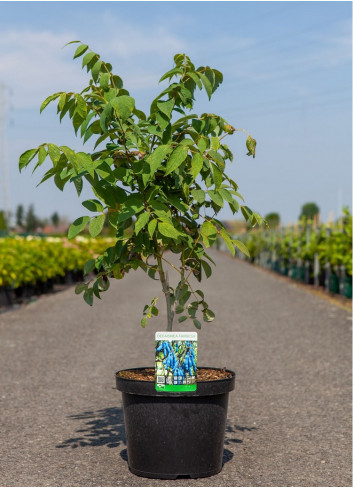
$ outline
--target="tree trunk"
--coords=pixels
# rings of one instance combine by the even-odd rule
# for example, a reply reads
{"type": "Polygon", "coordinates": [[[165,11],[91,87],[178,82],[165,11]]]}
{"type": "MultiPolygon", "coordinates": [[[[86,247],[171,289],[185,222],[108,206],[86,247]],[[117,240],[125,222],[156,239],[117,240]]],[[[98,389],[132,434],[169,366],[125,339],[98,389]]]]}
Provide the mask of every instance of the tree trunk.
{"type": "Polygon", "coordinates": [[[165,296],[167,309],[167,326],[166,330],[168,331],[172,331],[172,328],[174,313],[173,309],[172,311],[170,292],[169,285],[168,276],[165,275],[162,264],[162,260],[158,255],[157,259],[158,265],[158,270],[162,287],[163,292],[165,296]]]}

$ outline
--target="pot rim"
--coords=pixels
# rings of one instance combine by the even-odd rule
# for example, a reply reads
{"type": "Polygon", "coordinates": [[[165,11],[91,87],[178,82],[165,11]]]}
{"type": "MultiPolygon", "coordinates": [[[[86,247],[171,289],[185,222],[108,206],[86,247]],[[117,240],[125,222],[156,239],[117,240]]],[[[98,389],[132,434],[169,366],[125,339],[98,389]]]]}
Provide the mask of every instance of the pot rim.
{"type": "MultiPolygon", "coordinates": [[[[160,392],[155,390],[155,381],[149,380],[127,379],[119,376],[119,372],[142,370],[148,368],[154,369],[154,367],[136,367],[119,370],[115,374],[117,391],[118,390],[124,393],[158,397],[196,397],[223,394],[234,390],[236,373],[230,369],[226,369],[227,372],[231,373],[231,377],[222,379],[202,381],[197,383],[197,391],[181,392],[160,392]]],[[[223,368],[215,367],[206,367],[200,366],[197,368],[204,369],[223,370],[223,368]]]]}

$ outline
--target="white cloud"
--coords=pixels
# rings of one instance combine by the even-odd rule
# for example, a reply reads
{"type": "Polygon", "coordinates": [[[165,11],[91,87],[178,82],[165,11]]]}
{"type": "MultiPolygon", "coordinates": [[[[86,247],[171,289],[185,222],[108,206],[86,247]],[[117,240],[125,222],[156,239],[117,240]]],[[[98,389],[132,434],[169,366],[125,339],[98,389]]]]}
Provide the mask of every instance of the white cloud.
{"type": "MultiPolygon", "coordinates": [[[[81,90],[88,79],[85,71],[80,70],[80,61],[72,61],[72,54],[75,47],[61,49],[67,42],[77,38],[77,34],[70,32],[63,32],[58,34],[48,31],[18,30],[13,29],[3,30],[0,34],[0,82],[10,87],[13,94],[12,103],[16,109],[38,108],[43,100],[49,95],[57,91],[81,90]]],[[[130,24],[103,14],[104,28],[105,32],[104,41],[87,39],[85,41],[106,60],[113,64],[114,71],[122,75],[125,83],[130,90],[145,88],[150,88],[155,86],[166,65],[168,70],[172,63],[172,55],[176,52],[185,50],[185,43],[168,32],[166,28],[162,26],[143,31],[130,24]]]]}
{"type": "Polygon", "coordinates": [[[144,31],[141,26],[137,27],[123,19],[104,13],[102,19],[106,36],[109,38],[109,42],[104,41],[103,47],[107,53],[116,55],[129,60],[131,56],[145,54],[163,56],[167,55],[169,58],[172,53],[183,51],[186,47],[185,42],[171,33],[169,29],[161,25],[154,25],[149,24],[144,31]]]}
{"type": "Polygon", "coordinates": [[[45,98],[56,91],[67,90],[80,86],[82,79],[82,74],[79,68],[69,61],[71,54],[62,49],[63,45],[74,36],[70,33],[58,35],[48,31],[14,30],[15,29],[0,32],[0,81],[10,88],[13,94],[13,105],[18,109],[38,107],[45,98]]]}

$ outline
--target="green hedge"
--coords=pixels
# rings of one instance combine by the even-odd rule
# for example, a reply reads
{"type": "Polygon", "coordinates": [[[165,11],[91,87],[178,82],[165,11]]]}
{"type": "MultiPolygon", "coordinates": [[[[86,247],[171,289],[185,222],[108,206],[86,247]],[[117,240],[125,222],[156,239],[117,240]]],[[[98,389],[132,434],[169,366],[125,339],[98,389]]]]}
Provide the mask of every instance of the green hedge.
{"type": "Polygon", "coordinates": [[[45,282],[49,279],[57,277],[63,276],[70,271],[83,271],[86,261],[103,253],[109,244],[116,241],[112,238],[104,238],[96,239],[81,237],[69,241],[67,238],[26,236],[28,237],[15,236],[11,237],[0,238],[0,287],[5,286],[15,288],[25,285],[33,285],[39,282],[45,282]]]}

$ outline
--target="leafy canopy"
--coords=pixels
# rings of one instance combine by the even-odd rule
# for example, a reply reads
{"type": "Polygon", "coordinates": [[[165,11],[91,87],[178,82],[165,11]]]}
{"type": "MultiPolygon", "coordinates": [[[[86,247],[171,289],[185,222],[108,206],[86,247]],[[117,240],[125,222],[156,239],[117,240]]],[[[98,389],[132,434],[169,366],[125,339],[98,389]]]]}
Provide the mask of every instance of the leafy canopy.
{"type": "MultiPolygon", "coordinates": [[[[45,143],[22,154],[19,161],[20,171],[34,160],[36,169],[49,159],[51,165],[40,183],[52,178],[59,189],[63,190],[67,183],[74,183],[79,197],[84,183],[89,184],[93,192],[92,199],[82,202],[83,207],[95,215],[86,214],[76,219],[69,228],[68,237],[73,238],[87,228],[92,237],[100,236],[107,215],[111,225],[116,229],[116,243],[97,258],[88,261],[85,268],[87,273],[95,269],[98,273],[95,278],[77,288],[88,304],[92,305],[94,297],[100,298],[100,294],[109,287],[109,278],[122,279],[127,272],[141,268],[153,279],[158,272],[167,303],[168,324],[167,329],[171,329],[174,315],[180,314],[179,323],[190,318],[196,327],[201,327],[196,315],[200,311],[205,321],[212,321],[215,315],[209,308],[202,291],[193,289],[189,280],[191,273],[198,281],[211,275],[213,262],[206,251],[220,235],[234,256],[236,246],[247,253],[246,248],[240,241],[234,240],[216,216],[226,203],[234,214],[240,210],[247,221],[254,225],[262,222],[262,218],[246,206],[240,204],[242,197],[238,192],[238,185],[225,173],[226,161],[233,161],[233,154],[223,140],[237,130],[219,115],[204,113],[199,116],[192,112],[196,90],[205,90],[209,99],[223,81],[223,75],[217,70],[204,65],[197,68],[185,54],[175,54],[173,68],[163,75],[159,81],[167,80],[170,84],[152,101],[149,115],[138,109],[120,77],[112,73],[112,66],[80,41],[72,41],[78,45],[73,58],[82,58],[82,66],[91,76],[88,86],[79,93],[59,92],[47,97],[41,106],[40,112],[55,100],[60,121],[67,115],[71,120],[75,131],[85,142],[93,141],[93,150],[89,152],[76,152],[69,147],[45,143]],[[175,288],[170,287],[163,266],[170,263],[165,253],[169,249],[180,257],[179,282],[175,288]]],[[[155,298],[145,307],[141,324],[145,326],[147,319],[158,314],[155,298]]],[[[255,157],[256,142],[249,134],[246,143],[248,155],[255,157]]]]}

